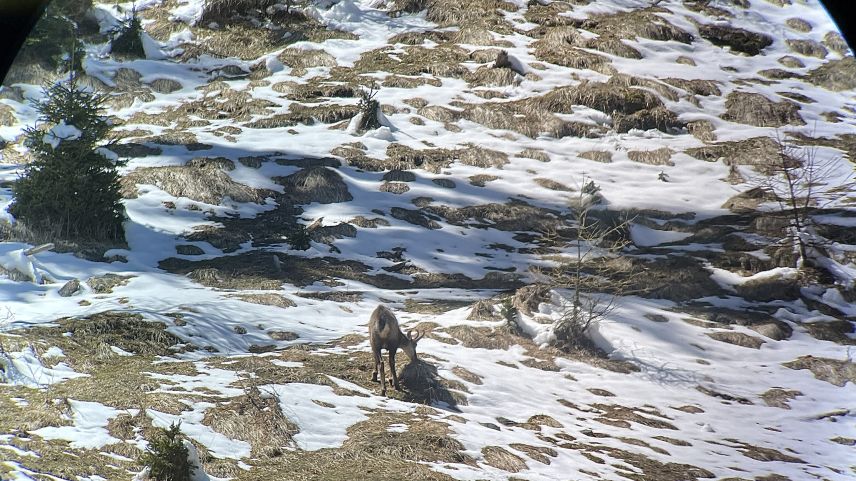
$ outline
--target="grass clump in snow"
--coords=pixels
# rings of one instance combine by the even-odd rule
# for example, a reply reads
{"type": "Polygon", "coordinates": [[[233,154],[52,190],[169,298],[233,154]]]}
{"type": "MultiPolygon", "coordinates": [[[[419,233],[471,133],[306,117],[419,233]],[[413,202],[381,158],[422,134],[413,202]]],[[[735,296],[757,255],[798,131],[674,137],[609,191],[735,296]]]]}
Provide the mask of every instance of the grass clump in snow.
{"type": "Polygon", "coordinates": [[[160,429],[154,439],[150,441],[147,451],[141,456],[141,461],[149,470],[148,475],[156,481],[190,481],[192,473],[197,467],[188,460],[189,452],[180,433],[180,424],[173,424],[167,429],[160,429]]]}
{"type": "Polygon", "coordinates": [[[800,107],[795,103],[786,99],[776,103],[762,94],[743,92],[731,92],[726,99],[726,111],[721,118],[725,120],[761,127],[781,127],[787,125],[806,125],[799,113],[800,107]]]}
{"type": "Polygon", "coordinates": [[[280,457],[284,449],[293,445],[292,436],[298,432],[298,427],[285,416],[276,397],[263,395],[257,387],[253,386],[246,389],[244,394],[206,411],[203,423],[227,437],[248,442],[251,446],[253,457],[280,457]]]}
{"type": "Polygon", "coordinates": [[[233,181],[229,175],[215,166],[191,166],[145,167],[139,168],[125,175],[121,180],[122,188],[122,193],[125,198],[136,198],[138,194],[137,184],[153,185],[175,197],[183,197],[207,204],[218,205],[227,197],[236,202],[248,202],[261,203],[266,196],[264,191],[252,188],[240,183],[233,181]]]}

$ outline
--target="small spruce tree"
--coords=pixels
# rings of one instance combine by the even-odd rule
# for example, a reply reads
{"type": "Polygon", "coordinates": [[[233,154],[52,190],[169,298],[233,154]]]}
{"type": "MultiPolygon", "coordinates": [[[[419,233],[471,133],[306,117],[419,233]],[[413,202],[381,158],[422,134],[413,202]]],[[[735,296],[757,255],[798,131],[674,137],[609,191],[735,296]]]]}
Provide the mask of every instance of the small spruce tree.
{"type": "Polygon", "coordinates": [[[111,54],[129,58],[145,58],[145,53],[142,42],[142,24],[135,8],[132,8],[130,17],[114,30],[114,37],[111,42],[111,54]]]}
{"type": "Polygon", "coordinates": [[[156,481],[190,481],[191,473],[197,467],[189,461],[189,450],[184,444],[180,431],[180,424],[173,424],[167,429],[162,429],[150,443],[140,460],[143,465],[149,468],[149,476],[156,481]]]}
{"type": "Polygon", "coordinates": [[[378,113],[380,109],[379,101],[375,99],[379,89],[377,86],[372,86],[370,90],[361,92],[361,98],[358,105],[359,109],[362,114],[358,127],[358,131],[363,132],[381,127],[378,113]]]}
{"type": "Polygon", "coordinates": [[[13,187],[14,200],[8,211],[32,231],[69,240],[124,241],[122,225],[124,217],[117,166],[100,148],[107,144],[105,140],[112,127],[105,116],[100,115],[105,96],[80,88],[73,71],[67,80],[45,88],[45,99],[35,105],[41,124],[25,129],[26,143],[33,158],[13,187]]]}

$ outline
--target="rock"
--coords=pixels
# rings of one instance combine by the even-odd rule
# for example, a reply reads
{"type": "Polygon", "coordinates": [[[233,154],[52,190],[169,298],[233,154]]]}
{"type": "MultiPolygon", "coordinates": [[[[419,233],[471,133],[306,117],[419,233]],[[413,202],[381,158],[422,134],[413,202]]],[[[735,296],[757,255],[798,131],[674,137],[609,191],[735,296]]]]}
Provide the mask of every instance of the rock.
{"type": "Polygon", "coordinates": [[[234,326],[234,332],[240,335],[248,334],[247,333],[247,329],[242,326],[234,326]]]}
{"type": "Polygon", "coordinates": [[[769,277],[765,277],[760,279],[748,281],[736,286],[737,294],[750,301],[767,302],[779,300],[794,300],[800,298],[800,288],[798,280],[795,278],[777,275],[769,277]]]}
{"type": "Polygon", "coordinates": [[[183,245],[177,245],[176,248],[177,253],[181,255],[204,255],[204,250],[197,246],[188,244],[183,245]]]}
{"type": "Polygon", "coordinates": [[[80,281],[77,279],[73,279],[65,283],[60,289],[58,294],[62,297],[69,297],[73,295],[79,291],[80,287],[80,281]]]}
{"type": "Polygon", "coordinates": [[[181,89],[182,85],[177,81],[172,79],[162,78],[158,78],[151,82],[150,85],[151,89],[155,92],[163,94],[169,94],[181,89]]]}

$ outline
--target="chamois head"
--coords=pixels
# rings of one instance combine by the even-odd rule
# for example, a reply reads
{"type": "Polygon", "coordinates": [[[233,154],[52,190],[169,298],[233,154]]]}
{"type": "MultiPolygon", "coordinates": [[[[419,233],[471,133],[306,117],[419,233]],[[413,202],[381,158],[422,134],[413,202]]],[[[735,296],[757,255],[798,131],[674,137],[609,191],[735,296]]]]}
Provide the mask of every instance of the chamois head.
{"type": "Polygon", "coordinates": [[[402,339],[400,346],[402,349],[408,356],[411,361],[417,360],[417,355],[415,349],[418,342],[426,333],[423,331],[419,331],[415,329],[410,329],[402,339]]]}

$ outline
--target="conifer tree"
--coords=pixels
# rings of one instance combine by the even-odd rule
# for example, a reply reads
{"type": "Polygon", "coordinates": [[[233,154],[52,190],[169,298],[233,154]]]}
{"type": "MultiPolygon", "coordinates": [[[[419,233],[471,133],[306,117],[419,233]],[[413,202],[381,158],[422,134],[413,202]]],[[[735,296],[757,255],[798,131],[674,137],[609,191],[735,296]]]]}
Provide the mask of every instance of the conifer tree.
{"type": "Polygon", "coordinates": [[[130,17],[122,23],[114,32],[115,36],[111,43],[111,53],[130,58],[145,58],[145,54],[142,42],[142,24],[135,8],[132,8],[130,17]]]}
{"type": "Polygon", "coordinates": [[[117,165],[103,147],[111,127],[106,117],[100,114],[105,96],[84,89],[77,84],[76,74],[72,71],[68,79],[45,88],[45,99],[35,105],[41,125],[27,128],[25,145],[29,148],[33,161],[26,166],[22,175],[13,186],[15,199],[9,210],[16,219],[35,232],[70,240],[123,241],[125,236],[122,227],[124,213],[121,198],[117,165]]]}

